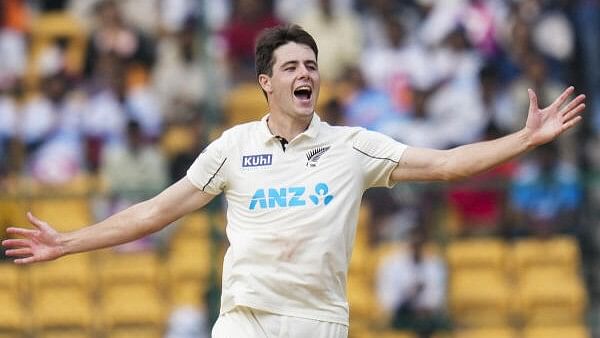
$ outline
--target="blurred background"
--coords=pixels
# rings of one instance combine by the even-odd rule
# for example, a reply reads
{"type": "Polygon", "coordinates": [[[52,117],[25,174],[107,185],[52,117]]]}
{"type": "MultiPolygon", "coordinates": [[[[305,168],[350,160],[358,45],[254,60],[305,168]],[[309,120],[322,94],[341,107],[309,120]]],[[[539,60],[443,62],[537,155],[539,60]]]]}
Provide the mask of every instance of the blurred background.
{"type": "MultiPolygon", "coordinates": [[[[24,214],[29,210],[63,232],[83,227],[155,194],[181,177],[204,146],[233,124],[260,118],[268,111],[253,74],[253,42],[260,29],[282,23],[299,23],[318,40],[322,86],[317,112],[331,124],[355,125],[379,131],[407,144],[444,149],[513,132],[523,126],[528,108],[527,88],[534,88],[543,107],[571,83],[588,98],[584,122],[555,142],[476,177],[449,184],[399,184],[393,189],[372,189],[365,194],[350,271],[348,289],[351,311],[350,338],[563,338],[600,337],[600,255],[600,0],[135,0],[0,0],[0,239],[6,238],[5,227],[28,224],[24,214]]],[[[222,200],[218,199],[205,208],[144,239],[115,248],[67,257],[50,263],[18,268],[0,253],[0,338],[104,338],[127,337],[204,338],[218,314],[222,257],[226,246],[222,200]]]]}

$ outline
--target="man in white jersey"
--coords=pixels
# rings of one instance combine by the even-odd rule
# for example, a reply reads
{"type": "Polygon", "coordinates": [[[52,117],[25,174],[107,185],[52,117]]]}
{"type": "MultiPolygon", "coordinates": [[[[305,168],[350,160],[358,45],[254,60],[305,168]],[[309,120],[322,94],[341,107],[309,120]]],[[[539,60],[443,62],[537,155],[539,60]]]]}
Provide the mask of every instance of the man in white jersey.
{"type": "Polygon", "coordinates": [[[579,122],[585,97],[580,95],[568,101],[574,89],[569,87],[548,107],[539,110],[535,93],[529,91],[530,107],[526,124],[522,130],[499,139],[443,150],[408,147],[380,134],[360,128],[334,127],[320,120],[314,109],[319,93],[320,79],[317,61],[318,49],[312,37],[299,27],[291,25],[269,29],[257,40],[256,53],[257,79],[269,103],[269,113],[262,120],[237,126],[226,131],[200,154],[185,177],[155,197],[114,215],[96,224],[68,233],[58,233],[50,225],[28,213],[29,219],[36,229],[9,228],[7,232],[24,238],[4,240],[6,255],[17,257],[14,262],[22,264],[54,259],[64,255],[122,244],[159,230],[186,214],[204,206],[217,194],[224,192],[227,200],[227,234],[230,244],[224,260],[221,313],[213,329],[213,337],[348,337],[348,306],[345,294],[347,271],[353,244],[360,201],[365,189],[376,186],[391,186],[400,181],[454,180],[476,174],[550,141],[579,122]]]}

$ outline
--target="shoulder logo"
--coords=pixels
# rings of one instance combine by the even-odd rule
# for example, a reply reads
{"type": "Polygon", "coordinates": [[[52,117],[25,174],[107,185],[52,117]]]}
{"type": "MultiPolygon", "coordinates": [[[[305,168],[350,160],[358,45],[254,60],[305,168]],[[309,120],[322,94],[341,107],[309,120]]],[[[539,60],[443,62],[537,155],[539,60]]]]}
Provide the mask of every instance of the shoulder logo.
{"type": "Polygon", "coordinates": [[[325,147],[319,147],[314,149],[306,153],[307,161],[306,166],[309,167],[315,167],[317,164],[322,155],[330,149],[330,145],[325,147]]]}

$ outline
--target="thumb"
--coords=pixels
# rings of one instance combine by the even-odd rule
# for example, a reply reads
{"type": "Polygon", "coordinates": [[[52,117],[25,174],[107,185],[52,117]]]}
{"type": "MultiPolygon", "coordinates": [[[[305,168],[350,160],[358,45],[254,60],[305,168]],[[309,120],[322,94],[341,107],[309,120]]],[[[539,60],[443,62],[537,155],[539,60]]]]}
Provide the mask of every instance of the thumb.
{"type": "Polygon", "coordinates": [[[40,230],[43,231],[47,231],[50,229],[49,225],[45,222],[39,219],[32,214],[30,210],[28,213],[27,211],[27,217],[30,223],[40,230]]]}
{"type": "Polygon", "coordinates": [[[538,102],[536,93],[530,88],[529,87],[528,92],[530,104],[530,108],[533,109],[538,109],[538,102]]]}

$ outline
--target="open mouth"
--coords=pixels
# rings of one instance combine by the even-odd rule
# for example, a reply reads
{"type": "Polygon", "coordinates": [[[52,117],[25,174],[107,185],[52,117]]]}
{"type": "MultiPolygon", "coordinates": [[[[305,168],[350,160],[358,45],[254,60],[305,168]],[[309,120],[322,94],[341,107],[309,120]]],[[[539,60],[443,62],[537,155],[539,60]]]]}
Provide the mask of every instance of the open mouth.
{"type": "Polygon", "coordinates": [[[308,86],[300,86],[294,90],[294,96],[300,100],[304,101],[305,100],[309,100],[312,96],[312,88],[308,86]]]}

